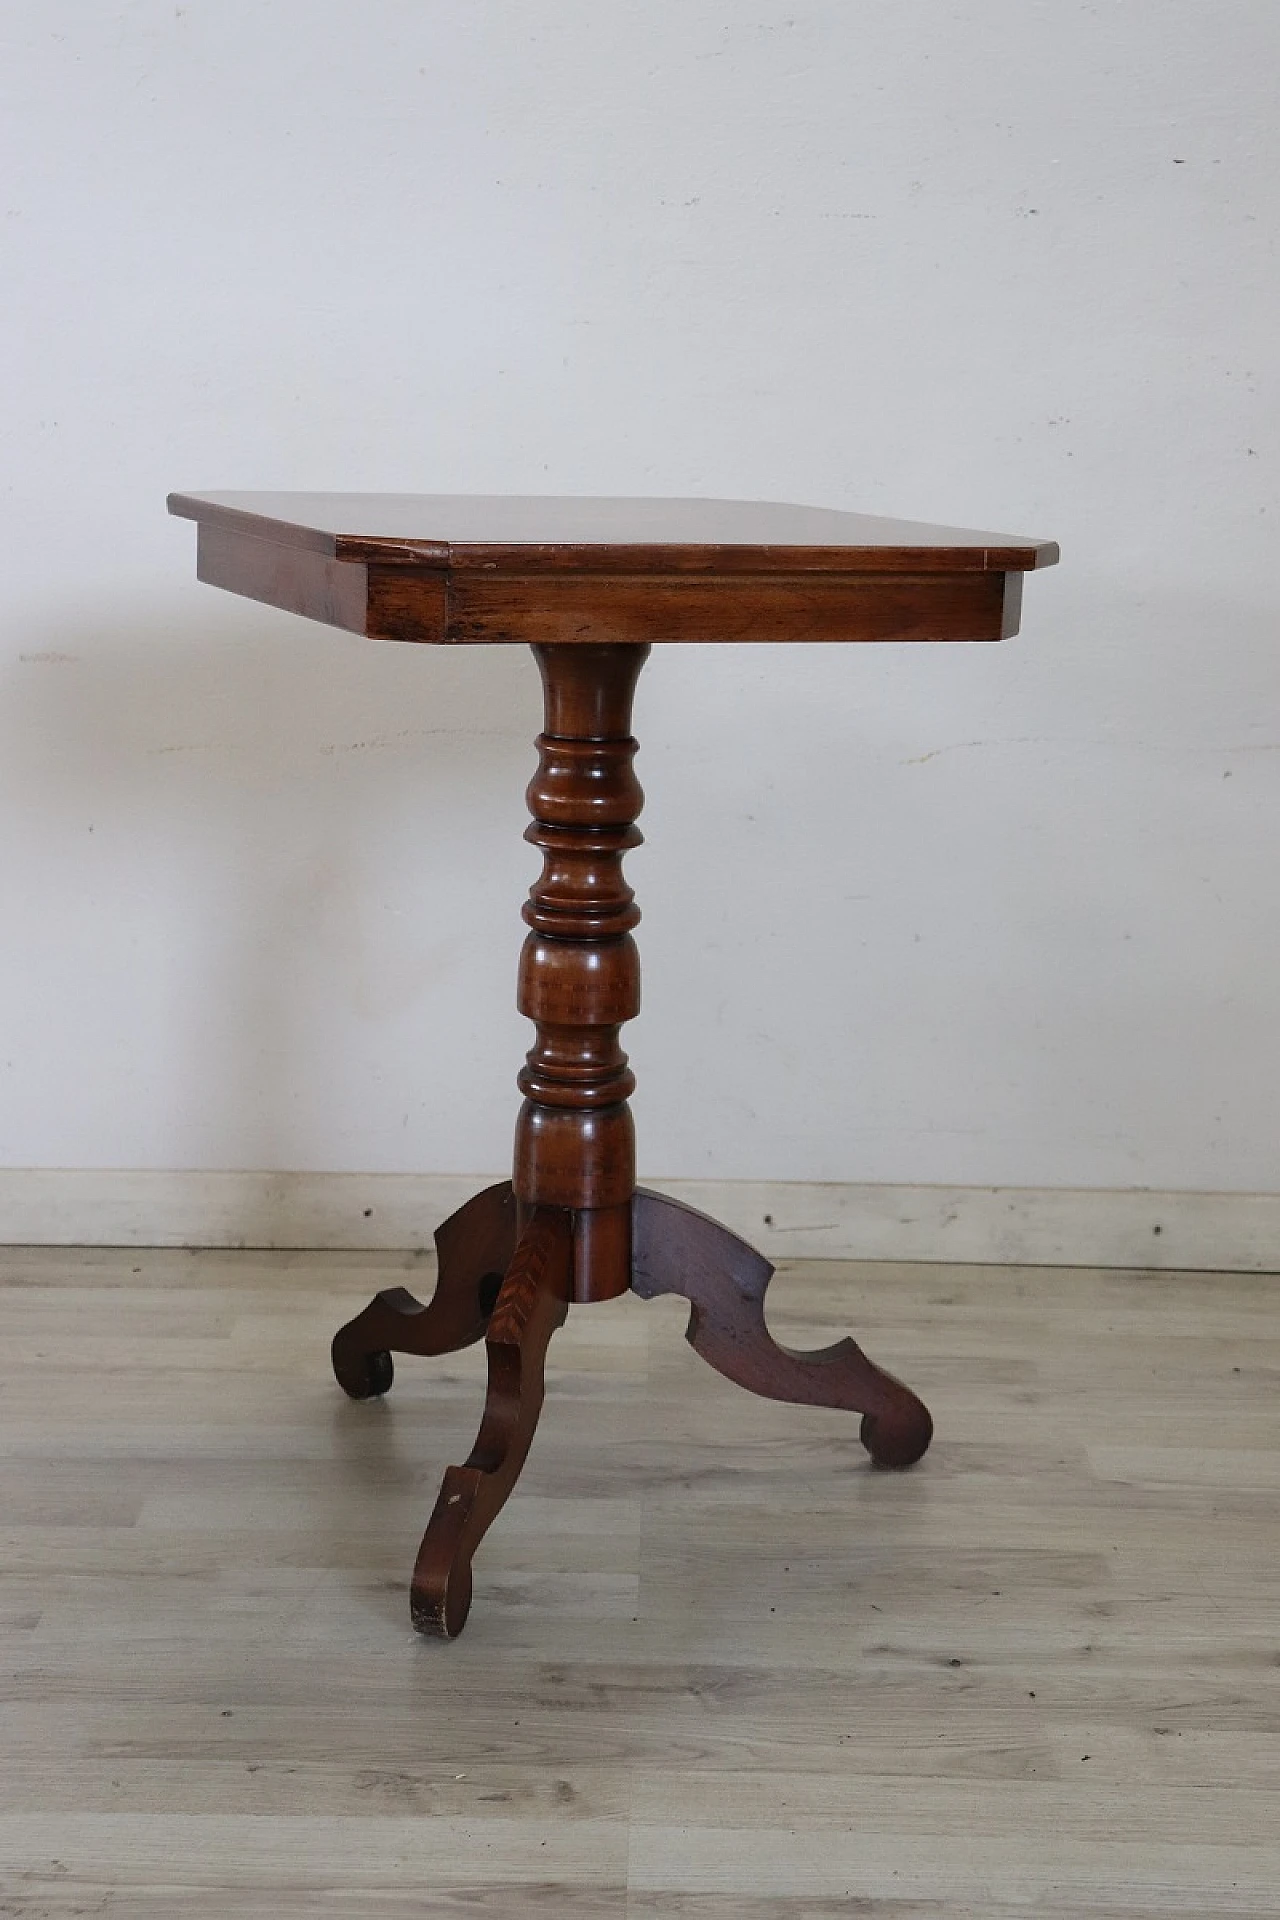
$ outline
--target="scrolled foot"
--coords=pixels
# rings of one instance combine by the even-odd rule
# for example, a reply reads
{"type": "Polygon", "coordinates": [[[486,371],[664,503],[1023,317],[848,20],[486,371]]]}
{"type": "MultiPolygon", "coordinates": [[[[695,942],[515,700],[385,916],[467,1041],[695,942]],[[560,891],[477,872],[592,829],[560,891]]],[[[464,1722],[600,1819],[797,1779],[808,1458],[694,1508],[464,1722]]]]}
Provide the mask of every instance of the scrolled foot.
{"type": "Polygon", "coordinates": [[[572,1282],[572,1214],[562,1209],[534,1208],[522,1232],[493,1309],[485,1336],[488,1366],[487,1400],[476,1442],[464,1466],[449,1466],[417,1557],[410,1592],[412,1621],[421,1633],[454,1638],[465,1624],[472,1596],[471,1560],[480,1542],[511,1493],[530,1448],[543,1401],[545,1354],[552,1335],[566,1317],[572,1282]]]}
{"type": "Polygon", "coordinates": [[[411,1619],[418,1632],[443,1638],[454,1638],[461,1632],[469,1612],[473,1588],[471,1558],[475,1548],[467,1539],[468,1526],[483,1488],[483,1476],[477,1470],[449,1467],[416,1561],[410,1589],[411,1619]]]}
{"type": "Polygon", "coordinates": [[[767,1330],[763,1300],[774,1269],[763,1256],[714,1220],[665,1196],[639,1188],[633,1202],[632,1290],[645,1298],[668,1292],[686,1297],[692,1309],[685,1337],[710,1366],[738,1384],[763,1396],[794,1403],[829,1406],[863,1414],[860,1437],[876,1466],[902,1468],[916,1463],[928,1448],[934,1430],[929,1412],[913,1392],[870,1360],[852,1338],[811,1353],[796,1353],[778,1344],[767,1330]]]}
{"type": "Polygon", "coordinates": [[[431,1300],[425,1305],[403,1287],[381,1291],[360,1314],[338,1331],[332,1343],[332,1361],[337,1382],[352,1399],[363,1399],[387,1393],[394,1377],[392,1352],[429,1356],[455,1351],[482,1339],[516,1241],[516,1209],[510,1183],[500,1183],[473,1197],[435,1231],[439,1277],[431,1300]]]}
{"type": "Polygon", "coordinates": [[[905,1469],[915,1464],[926,1452],[932,1439],[933,1423],[927,1407],[905,1387],[900,1387],[901,1401],[888,1406],[880,1412],[864,1414],[860,1429],[860,1438],[875,1467],[887,1469],[905,1469]]]}
{"type": "MultiPolygon", "coordinates": [[[[392,1290],[378,1295],[365,1313],[342,1329],[332,1342],[331,1355],[336,1380],[351,1399],[359,1400],[382,1396],[389,1391],[394,1379],[394,1368],[391,1351],[367,1346],[370,1333],[361,1324],[376,1308],[385,1314],[396,1310],[388,1296],[392,1290]]],[[[413,1311],[424,1312],[422,1304],[414,1300],[413,1311]]]]}

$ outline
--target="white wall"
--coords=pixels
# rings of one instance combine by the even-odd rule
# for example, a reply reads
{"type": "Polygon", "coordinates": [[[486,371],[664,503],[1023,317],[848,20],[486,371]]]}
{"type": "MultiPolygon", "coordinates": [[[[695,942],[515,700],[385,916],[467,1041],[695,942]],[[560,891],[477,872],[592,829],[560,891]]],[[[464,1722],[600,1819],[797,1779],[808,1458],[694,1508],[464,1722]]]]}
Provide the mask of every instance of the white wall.
{"type": "Polygon", "coordinates": [[[790,499],[1058,537],[1063,566],[1028,583],[1022,639],[1000,649],[672,650],[653,656],[637,703],[648,842],[629,862],[644,908],[645,1016],[629,1030],[645,1172],[686,1177],[1274,1189],[1280,1129],[1276,494],[1277,156],[1276,0],[868,0],[750,7],[727,0],[326,0],[3,0],[3,462],[0,1160],[11,1166],[475,1171],[505,1165],[526,1028],[512,1008],[519,900],[537,864],[519,836],[538,714],[533,663],[515,650],[454,654],[366,644],[195,585],[192,528],[163,516],[170,486],[689,493],[790,499]]]}

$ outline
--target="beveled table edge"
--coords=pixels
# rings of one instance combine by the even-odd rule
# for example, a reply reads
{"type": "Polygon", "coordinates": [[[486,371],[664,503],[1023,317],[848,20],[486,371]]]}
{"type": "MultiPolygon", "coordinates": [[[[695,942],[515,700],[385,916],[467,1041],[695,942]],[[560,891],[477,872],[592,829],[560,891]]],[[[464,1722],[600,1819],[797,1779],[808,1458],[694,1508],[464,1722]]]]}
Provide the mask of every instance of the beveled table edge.
{"type": "MultiPolygon", "coordinates": [[[[439,573],[614,573],[632,576],[647,574],[886,573],[1025,572],[1055,565],[1061,556],[1056,542],[974,533],[973,540],[953,545],[914,545],[909,542],[876,545],[647,542],[462,542],[340,532],[227,505],[206,495],[176,491],[167,496],[168,513],[208,526],[217,526],[282,547],[310,550],[337,560],[439,573]]],[[[785,503],[721,502],[726,505],[785,503]]],[[[886,519],[885,525],[911,525],[886,519]]]]}

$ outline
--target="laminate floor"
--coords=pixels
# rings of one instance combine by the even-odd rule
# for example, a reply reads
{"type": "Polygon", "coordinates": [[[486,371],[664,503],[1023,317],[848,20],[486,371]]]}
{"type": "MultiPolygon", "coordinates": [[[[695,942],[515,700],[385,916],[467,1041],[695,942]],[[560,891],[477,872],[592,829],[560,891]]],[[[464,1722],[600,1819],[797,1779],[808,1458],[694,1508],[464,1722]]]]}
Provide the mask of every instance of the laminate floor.
{"type": "Polygon", "coordinates": [[[444,1465],[466,1456],[482,1404],[483,1354],[401,1363],[385,1403],[348,1404],[328,1375],[328,1336],[382,1284],[430,1290],[430,1260],[415,1257],[37,1250],[0,1255],[0,1915],[282,1920],[295,1916],[678,1920],[1158,1920],[1280,1914],[1280,1288],[1268,1278],[805,1264],[779,1273],[770,1318],[789,1345],[821,1344],[848,1330],[930,1400],[939,1429],[932,1453],[902,1477],[869,1469],[848,1415],[756,1401],[710,1373],[683,1342],[684,1308],[674,1299],[575,1309],[553,1344],[544,1419],[521,1484],[476,1559],[476,1600],[466,1634],[453,1645],[419,1640],[407,1624],[406,1577],[444,1465]]]}

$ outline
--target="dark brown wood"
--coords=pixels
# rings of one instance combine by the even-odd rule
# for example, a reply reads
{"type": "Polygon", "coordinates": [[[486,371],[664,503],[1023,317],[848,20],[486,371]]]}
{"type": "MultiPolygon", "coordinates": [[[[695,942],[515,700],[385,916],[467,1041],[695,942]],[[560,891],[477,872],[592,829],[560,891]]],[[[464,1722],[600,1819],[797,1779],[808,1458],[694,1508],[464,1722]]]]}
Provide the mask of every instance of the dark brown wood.
{"type": "Polygon", "coordinates": [[[331,1358],[338,1383],[357,1400],[387,1393],[393,1381],[392,1352],[429,1357],[457,1351],[482,1339],[516,1243],[517,1207],[510,1183],[504,1181],[477,1194],[436,1229],[437,1281],[430,1303],[424,1304],[405,1288],[383,1289],[366,1308],[334,1336],[331,1358]]]}
{"type": "MultiPolygon", "coordinates": [[[[200,581],[360,635],[366,632],[368,613],[368,569],[334,559],[314,550],[297,548],[247,536],[216,522],[199,526],[197,540],[197,576],[200,581]]],[[[418,581],[419,618],[426,621],[430,581],[418,581]]],[[[444,621],[444,586],[438,577],[434,585],[444,621]]]]}
{"type": "Polygon", "coordinates": [[[444,644],[532,643],[543,681],[545,714],[528,801],[543,866],[524,910],[529,929],[519,965],[518,1004],[536,1030],[522,1073],[512,1181],[478,1195],[438,1230],[439,1281],[426,1307],[402,1288],[384,1291],[333,1340],[338,1381],[356,1399],[387,1391],[395,1352],[439,1354],[485,1339],[489,1389],[477,1442],[464,1467],[449,1467],[412,1575],[412,1618],[421,1631],[456,1635],[470,1607],[472,1555],[520,1474],[542,1405],[545,1350],[570,1303],[677,1292],[690,1302],[689,1342],[723,1376],[770,1398],[861,1412],[861,1437],[877,1465],[910,1466],[928,1449],[933,1423],[921,1401],[847,1339],[817,1353],[793,1353],[772,1340],[763,1315],[771,1264],[713,1220],[635,1185],[631,1071],[619,1035],[639,1009],[638,911],[622,870],[644,796],[633,772],[632,693],[651,644],[684,641],[994,641],[1017,632],[1023,573],[1057,561],[1052,543],[768,503],[664,500],[471,499],[400,495],[224,494],[170,496],[170,511],[198,521],[198,574],[209,583],[369,637],[444,644]]]}
{"type": "Polygon", "coordinates": [[[472,1596],[471,1562],[477,1546],[511,1492],[529,1450],[543,1401],[545,1352],[552,1336],[567,1314],[572,1268],[572,1216],[562,1209],[538,1207],[527,1210],[515,1251],[484,1334],[489,1371],[486,1404],[476,1443],[463,1467],[449,1466],[418,1554],[411,1585],[411,1613],[419,1631],[453,1638],[465,1623],[472,1596]]]}
{"type": "MultiPolygon", "coordinates": [[[[625,1210],[635,1187],[634,1134],[628,1099],[635,1081],[620,1043],[620,1026],[639,1011],[639,957],[631,932],[640,915],[623,873],[622,857],[642,839],[635,822],[644,798],[632,765],[637,748],[630,731],[633,691],[648,650],[640,646],[537,646],[544,693],[544,729],[538,738],[539,765],[526,795],[533,819],[526,836],[543,853],[543,867],[523,911],[529,929],[519,966],[517,1007],[535,1023],[535,1039],[517,1083],[525,1096],[516,1129],[513,1187],[520,1202],[582,1210],[625,1210]]],[[[576,1275],[576,1297],[601,1299],[627,1290],[625,1216],[618,1215],[608,1268],[576,1275]]],[[[599,1232],[588,1228],[586,1245],[601,1246],[599,1232]]]]}
{"type": "Polygon", "coordinates": [[[454,571],[669,573],[673,572],[870,571],[1006,571],[1053,565],[1059,553],[1053,542],[787,503],[683,498],[621,498],[276,492],[171,493],[169,512],[292,547],[307,547],[341,560],[454,571]]]}
{"type": "Polygon", "coordinates": [[[927,1408],[910,1389],[870,1361],[851,1338],[814,1352],[796,1353],[775,1342],[765,1323],[764,1297],[775,1269],[758,1252],[711,1218],[665,1196],[639,1188],[633,1202],[632,1290],[645,1299],[669,1293],[684,1296],[692,1306],[685,1338],[713,1368],[738,1385],[770,1399],[862,1412],[861,1439],[876,1466],[902,1468],[916,1463],[928,1448],[934,1427],[927,1408]]]}
{"type": "Polygon", "coordinates": [[[598,574],[462,575],[337,561],[312,549],[284,547],[214,525],[200,527],[197,571],[202,580],[274,606],[376,639],[422,644],[588,644],[741,643],[994,642],[1018,632],[1022,574],[1018,572],[771,574],[598,574]]]}
{"type": "MultiPolygon", "coordinates": [[[[553,641],[646,643],[725,643],[992,642],[1007,636],[1006,581],[1020,581],[1022,575],[959,571],[918,575],[892,573],[681,575],[465,575],[450,585],[447,639],[462,644],[553,641]]],[[[386,637],[418,638],[422,630],[408,583],[418,576],[402,576],[395,597],[409,618],[396,633],[384,606],[377,617],[386,637]]]]}
{"type": "Polygon", "coordinates": [[[811,508],[748,502],[242,493],[170,496],[170,510],[199,522],[198,574],[211,584],[369,637],[430,644],[599,644],[912,641],[991,642],[1017,632],[1021,573],[1057,560],[1052,543],[811,508]]]}

